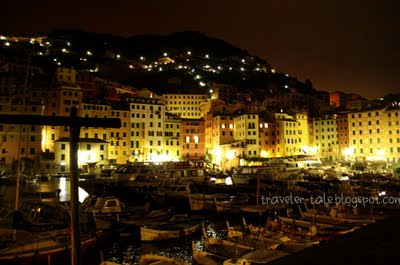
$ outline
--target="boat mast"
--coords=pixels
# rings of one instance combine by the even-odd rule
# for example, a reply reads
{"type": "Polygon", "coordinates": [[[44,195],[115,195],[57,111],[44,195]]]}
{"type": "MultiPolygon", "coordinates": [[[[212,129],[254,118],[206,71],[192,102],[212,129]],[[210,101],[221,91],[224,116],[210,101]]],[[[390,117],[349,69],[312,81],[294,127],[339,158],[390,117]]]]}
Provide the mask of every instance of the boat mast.
{"type": "MultiPolygon", "coordinates": [[[[20,178],[22,166],[21,147],[22,129],[23,125],[19,123],[19,137],[17,155],[17,175],[16,184],[15,203],[14,211],[18,211],[19,207],[19,200],[20,182],[20,178]]],[[[26,73],[23,86],[22,101],[22,108],[24,112],[26,107],[27,91],[28,83],[30,72],[31,57],[32,51],[30,50],[28,54],[28,57],[26,73]]],[[[13,234],[13,239],[16,240],[16,229],[14,229],[13,234]]],[[[26,149],[25,152],[27,151],[26,149]]]]}

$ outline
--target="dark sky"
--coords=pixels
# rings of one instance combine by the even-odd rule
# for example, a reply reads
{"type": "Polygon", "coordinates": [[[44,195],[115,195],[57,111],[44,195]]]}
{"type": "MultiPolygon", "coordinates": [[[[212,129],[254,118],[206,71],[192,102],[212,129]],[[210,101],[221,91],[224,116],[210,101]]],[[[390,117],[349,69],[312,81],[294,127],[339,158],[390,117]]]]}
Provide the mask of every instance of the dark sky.
{"type": "Polygon", "coordinates": [[[158,1],[146,0],[142,1],[136,0],[125,1],[113,0],[49,1],[31,0],[21,1],[17,0],[11,1],[6,0],[1,2],[0,15],[0,34],[46,32],[56,28],[78,28],[90,31],[126,36],[140,34],[165,34],[186,30],[197,30],[214,37],[218,37],[265,59],[273,66],[302,80],[309,77],[318,89],[331,91],[339,90],[357,93],[370,98],[381,96],[387,93],[400,92],[400,1],[393,0],[387,1],[367,0],[359,1],[323,0],[309,1],[249,0],[241,1],[205,0],[201,1],[187,0],[183,1],[163,0],[158,1]]]}

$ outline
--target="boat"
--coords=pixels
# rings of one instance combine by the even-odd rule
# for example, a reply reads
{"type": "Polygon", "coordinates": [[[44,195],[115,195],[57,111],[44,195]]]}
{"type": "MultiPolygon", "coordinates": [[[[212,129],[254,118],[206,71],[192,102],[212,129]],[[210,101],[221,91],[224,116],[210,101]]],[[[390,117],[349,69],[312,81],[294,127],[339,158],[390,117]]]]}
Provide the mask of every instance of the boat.
{"type": "Polygon", "coordinates": [[[206,265],[222,265],[226,258],[209,252],[204,251],[200,251],[195,248],[195,245],[193,241],[192,240],[193,259],[197,264],[206,265]]]}
{"type": "Polygon", "coordinates": [[[114,196],[107,196],[109,197],[89,198],[88,196],[83,205],[83,211],[89,214],[92,212],[95,220],[97,230],[120,229],[129,226],[134,226],[150,224],[156,221],[166,220],[170,218],[173,212],[171,208],[169,208],[158,210],[150,210],[150,208],[147,204],[131,207],[123,207],[119,199],[114,196]],[[96,202],[94,206],[92,206],[94,199],[96,202]]]}
{"type": "Polygon", "coordinates": [[[353,214],[351,218],[346,217],[346,215],[338,212],[337,209],[333,208],[330,210],[330,214],[328,215],[322,213],[318,213],[316,210],[312,209],[309,210],[306,205],[306,211],[303,211],[299,205],[299,211],[302,218],[307,220],[311,220],[320,223],[330,224],[337,225],[344,225],[342,224],[355,226],[360,225],[367,225],[375,222],[375,220],[371,218],[364,218],[360,216],[355,216],[353,214]]]}
{"type": "Polygon", "coordinates": [[[258,249],[256,250],[251,252],[240,257],[249,263],[238,263],[241,264],[266,264],[286,256],[290,254],[289,253],[281,251],[274,249],[258,249]]]}
{"type": "Polygon", "coordinates": [[[349,233],[355,231],[358,227],[347,226],[343,225],[335,225],[323,223],[314,222],[309,220],[305,220],[286,217],[279,217],[280,222],[289,226],[296,227],[304,228],[309,230],[310,236],[317,235],[315,234],[328,235],[340,235],[349,233]]]}
{"type": "Polygon", "coordinates": [[[222,257],[224,257],[228,259],[233,258],[237,258],[243,256],[243,255],[255,250],[253,247],[240,244],[229,241],[216,238],[211,238],[207,236],[203,226],[203,235],[204,245],[206,249],[212,253],[222,257]]]}
{"type": "Polygon", "coordinates": [[[215,210],[216,205],[215,204],[215,200],[224,200],[229,198],[229,195],[223,194],[209,194],[195,193],[193,194],[189,194],[189,200],[190,206],[192,211],[215,210]]]}
{"type": "Polygon", "coordinates": [[[190,265],[187,263],[178,261],[174,259],[159,255],[150,254],[146,254],[139,257],[139,265],[190,265]]]}
{"type": "MultiPolygon", "coordinates": [[[[61,232],[57,230],[57,231],[44,232],[27,234],[16,242],[0,250],[0,264],[14,264],[17,260],[19,264],[28,264],[45,263],[48,261],[49,257],[63,253],[71,250],[70,236],[67,230],[61,232]]],[[[90,246],[94,245],[97,239],[86,235],[81,235],[81,249],[84,251],[90,246]]]]}
{"type": "Polygon", "coordinates": [[[316,240],[290,236],[268,230],[266,227],[259,227],[246,224],[244,217],[243,220],[245,229],[243,231],[230,227],[229,223],[227,220],[228,233],[228,237],[231,241],[236,242],[242,242],[240,243],[260,248],[258,247],[273,249],[278,247],[286,252],[297,252],[305,248],[319,244],[319,241],[316,240]]]}
{"type": "Polygon", "coordinates": [[[241,212],[241,208],[248,202],[249,196],[246,194],[242,194],[231,198],[228,199],[230,200],[220,201],[215,200],[215,205],[217,214],[218,213],[239,213],[241,212]]]}
{"type": "Polygon", "coordinates": [[[201,225],[199,219],[183,218],[183,219],[168,221],[168,222],[152,224],[140,227],[141,241],[156,241],[172,239],[185,237],[194,233],[200,229],[201,225]]]}

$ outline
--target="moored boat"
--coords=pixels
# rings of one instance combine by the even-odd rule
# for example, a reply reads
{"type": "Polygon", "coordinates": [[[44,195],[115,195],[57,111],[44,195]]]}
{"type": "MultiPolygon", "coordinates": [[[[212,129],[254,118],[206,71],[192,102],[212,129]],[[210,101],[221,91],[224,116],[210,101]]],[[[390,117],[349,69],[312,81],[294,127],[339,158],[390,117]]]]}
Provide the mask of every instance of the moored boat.
{"type": "Polygon", "coordinates": [[[201,226],[200,224],[200,220],[192,219],[183,219],[183,220],[167,222],[159,224],[150,225],[144,226],[140,228],[141,240],[144,241],[157,241],[185,237],[189,235],[194,233],[199,230],[201,226]]]}
{"type": "MultiPolygon", "coordinates": [[[[63,253],[68,251],[69,252],[71,248],[70,239],[70,235],[65,231],[61,232],[57,231],[26,235],[25,240],[21,240],[0,250],[0,264],[14,264],[15,260],[20,264],[33,264],[36,262],[42,263],[47,262],[49,257],[63,253]]],[[[96,238],[92,238],[84,235],[81,236],[81,247],[83,251],[96,242],[96,238]]]]}
{"type": "Polygon", "coordinates": [[[207,250],[217,255],[227,258],[227,259],[232,258],[237,258],[242,256],[252,251],[254,251],[254,248],[249,246],[244,245],[216,238],[213,238],[207,237],[203,227],[203,235],[204,245],[207,250]]]}
{"type": "Polygon", "coordinates": [[[205,265],[222,265],[226,258],[215,254],[204,251],[200,251],[196,249],[193,240],[192,242],[193,257],[194,261],[198,264],[205,265]]]}
{"type": "Polygon", "coordinates": [[[215,200],[224,200],[228,198],[229,198],[229,196],[225,194],[209,194],[196,193],[192,194],[189,194],[189,198],[190,206],[192,211],[213,210],[215,209],[215,200]]]}
{"type": "Polygon", "coordinates": [[[150,254],[146,254],[139,257],[139,265],[190,265],[187,263],[178,261],[174,259],[159,255],[150,254]]]}

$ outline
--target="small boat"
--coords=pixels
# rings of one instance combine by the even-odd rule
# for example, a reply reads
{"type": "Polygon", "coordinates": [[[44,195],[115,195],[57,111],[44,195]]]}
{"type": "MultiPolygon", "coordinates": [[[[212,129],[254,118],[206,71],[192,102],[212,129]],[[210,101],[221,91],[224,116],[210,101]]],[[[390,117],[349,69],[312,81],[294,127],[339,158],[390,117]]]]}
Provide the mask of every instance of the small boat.
{"type": "Polygon", "coordinates": [[[200,220],[196,219],[184,218],[186,219],[181,219],[177,221],[171,221],[167,222],[144,226],[140,228],[141,240],[144,241],[156,241],[172,239],[185,237],[194,233],[200,229],[201,225],[200,220]]]}
{"type": "Polygon", "coordinates": [[[215,200],[215,205],[217,214],[218,213],[239,213],[241,212],[241,208],[248,202],[249,198],[250,197],[246,194],[242,194],[228,199],[230,200],[220,201],[215,200]]]}
{"type": "Polygon", "coordinates": [[[261,246],[265,248],[273,249],[278,247],[286,252],[297,252],[314,245],[319,244],[319,241],[306,239],[299,237],[292,237],[271,231],[264,227],[259,227],[246,224],[244,219],[243,219],[245,231],[236,230],[229,226],[229,222],[227,222],[228,230],[228,236],[231,241],[236,242],[240,242],[244,244],[259,248],[261,246]]]}
{"type": "Polygon", "coordinates": [[[139,257],[139,265],[190,265],[187,263],[178,261],[174,259],[163,256],[150,254],[146,254],[139,257]]]}
{"type": "Polygon", "coordinates": [[[207,237],[206,233],[203,226],[203,235],[204,245],[207,250],[219,256],[224,257],[228,259],[233,258],[237,258],[242,256],[252,251],[254,251],[254,248],[249,246],[244,245],[216,238],[211,238],[207,237]]]}
{"type": "Polygon", "coordinates": [[[205,265],[222,265],[226,258],[215,254],[204,251],[200,251],[196,249],[193,240],[192,242],[193,257],[194,261],[198,264],[205,265]]]}
{"type": "Polygon", "coordinates": [[[309,220],[305,220],[286,217],[279,217],[280,221],[285,224],[293,227],[297,227],[309,229],[311,237],[313,235],[319,234],[322,235],[339,235],[346,234],[352,232],[358,228],[359,227],[354,227],[346,225],[337,225],[322,223],[314,222],[309,220]]]}
{"type": "MultiPolygon", "coordinates": [[[[24,240],[20,240],[14,244],[0,250],[0,264],[7,264],[17,261],[22,264],[33,264],[38,261],[41,263],[47,263],[48,257],[71,251],[70,236],[67,231],[61,233],[58,231],[56,232],[44,232],[27,235],[24,240]]],[[[96,242],[96,238],[91,238],[82,234],[81,241],[81,247],[83,251],[96,242]]]]}
{"type": "Polygon", "coordinates": [[[189,198],[190,206],[192,211],[213,210],[215,210],[215,205],[214,201],[217,200],[224,200],[229,198],[229,195],[223,194],[209,194],[195,193],[193,194],[189,194],[189,198]]]}
{"type": "MultiPolygon", "coordinates": [[[[244,263],[244,264],[266,264],[286,256],[290,254],[289,253],[277,250],[269,249],[258,249],[254,251],[244,255],[241,258],[245,260],[250,263],[244,263]]],[[[242,262],[238,264],[243,264],[242,262]]]]}
{"type": "Polygon", "coordinates": [[[354,226],[361,225],[367,225],[375,222],[375,220],[371,218],[371,219],[360,217],[362,216],[349,218],[345,217],[341,217],[337,214],[336,210],[332,209],[330,215],[329,215],[318,213],[314,210],[310,210],[306,207],[306,211],[303,211],[299,205],[299,210],[302,218],[307,220],[311,220],[320,223],[330,224],[337,225],[350,225],[354,226]]]}

